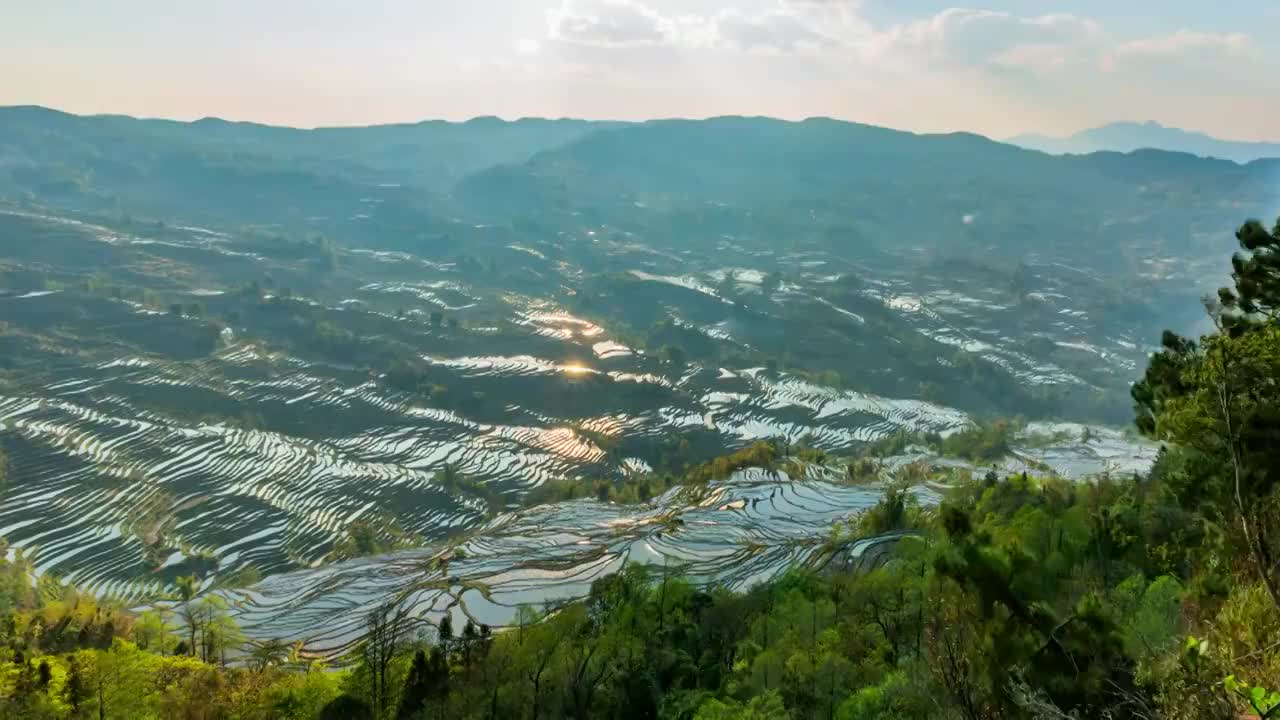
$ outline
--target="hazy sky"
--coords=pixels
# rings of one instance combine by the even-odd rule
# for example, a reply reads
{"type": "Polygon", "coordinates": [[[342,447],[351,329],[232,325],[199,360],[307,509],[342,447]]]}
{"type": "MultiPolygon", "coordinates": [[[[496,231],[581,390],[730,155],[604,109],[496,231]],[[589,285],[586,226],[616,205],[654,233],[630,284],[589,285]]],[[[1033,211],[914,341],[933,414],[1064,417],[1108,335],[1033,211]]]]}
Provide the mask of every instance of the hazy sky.
{"type": "Polygon", "coordinates": [[[756,114],[795,118],[824,115],[914,130],[971,130],[999,137],[1032,130],[1060,134],[1116,120],[1153,120],[1233,138],[1280,140],[1280,0],[976,0],[972,8],[937,0],[151,0],[0,0],[0,104],[41,104],[80,113],[106,112],[191,119],[208,116],[305,126],[387,122],[482,115],[623,118],[756,114]]]}

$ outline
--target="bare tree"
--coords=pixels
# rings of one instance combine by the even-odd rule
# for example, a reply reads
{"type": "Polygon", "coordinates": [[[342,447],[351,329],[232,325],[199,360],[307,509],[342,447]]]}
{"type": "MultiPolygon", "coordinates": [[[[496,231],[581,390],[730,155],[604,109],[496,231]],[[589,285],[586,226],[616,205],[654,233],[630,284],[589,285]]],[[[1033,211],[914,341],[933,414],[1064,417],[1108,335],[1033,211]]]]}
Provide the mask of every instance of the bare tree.
{"type": "Polygon", "coordinates": [[[938,604],[927,625],[925,633],[930,651],[927,655],[929,669],[934,678],[945,690],[954,712],[966,720],[988,720],[995,716],[988,702],[988,693],[982,685],[980,669],[973,666],[973,649],[977,644],[962,610],[944,599],[935,600],[938,604]]]}
{"type": "Polygon", "coordinates": [[[517,638],[518,650],[522,657],[521,662],[532,693],[531,720],[540,720],[542,714],[548,671],[560,655],[560,647],[568,638],[568,633],[548,622],[539,622],[542,618],[530,608],[524,607],[518,612],[519,628],[517,638]]]}
{"type": "Polygon", "coordinates": [[[385,718],[392,703],[392,690],[390,680],[390,667],[400,648],[408,623],[408,610],[402,605],[393,601],[382,604],[369,613],[366,620],[367,633],[361,647],[361,660],[369,672],[372,688],[372,704],[377,718],[385,718]]]}

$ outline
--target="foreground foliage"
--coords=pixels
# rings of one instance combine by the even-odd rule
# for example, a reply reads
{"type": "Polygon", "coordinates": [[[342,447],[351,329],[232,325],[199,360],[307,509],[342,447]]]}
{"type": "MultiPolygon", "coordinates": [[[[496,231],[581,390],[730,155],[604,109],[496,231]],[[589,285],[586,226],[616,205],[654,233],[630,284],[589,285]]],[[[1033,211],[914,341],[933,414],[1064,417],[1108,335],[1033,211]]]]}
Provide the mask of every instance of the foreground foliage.
{"type": "Polygon", "coordinates": [[[1280,613],[1262,586],[1206,559],[1229,551],[1230,537],[1185,534],[1197,518],[1173,502],[1171,487],[1182,465],[1170,454],[1150,478],[1082,484],[1019,476],[958,487],[937,511],[922,510],[896,492],[863,519],[863,533],[895,527],[915,530],[883,562],[855,570],[821,574],[794,572],[744,593],[695,586],[671,572],[637,564],[595,583],[588,598],[553,611],[525,608],[516,626],[498,634],[467,620],[459,633],[450,619],[426,635],[413,633],[408,618],[389,607],[370,616],[370,634],[354,666],[337,672],[312,665],[280,643],[243,647],[226,667],[197,611],[195,642],[182,625],[151,614],[131,622],[79,595],[64,601],[40,599],[12,562],[6,566],[8,617],[0,688],[8,717],[77,717],[677,718],[1068,717],[1230,717],[1253,701],[1265,708],[1280,665],[1273,638],[1280,632],[1280,613]],[[1186,646],[1188,633],[1204,638],[1186,646]]]}

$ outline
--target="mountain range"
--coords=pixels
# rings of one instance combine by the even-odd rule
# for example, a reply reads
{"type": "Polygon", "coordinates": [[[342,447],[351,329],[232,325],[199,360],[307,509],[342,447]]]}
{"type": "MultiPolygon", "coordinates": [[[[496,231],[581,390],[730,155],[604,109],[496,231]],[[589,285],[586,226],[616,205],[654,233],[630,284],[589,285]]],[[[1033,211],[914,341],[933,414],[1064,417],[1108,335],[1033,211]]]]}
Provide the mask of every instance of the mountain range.
{"type": "Polygon", "coordinates": [[[553,233],[591,221],[705,242],[730,234],[747,240],[820,234],[850,250],[894,245],[903,222],[909,222],[922,249],[997,248],[1023,254],[1033,234],[1037,251],[1058,248],[1072,256],[1103,250],[1133,251],[1154,237],[1181,253],[1195,241],[1197,229],[1221,228],[1241,214],[1273,214],[1280,159],[1240,164],[1153,150],[1056,158],[966,133],[923,135],[824,118],[795,122],[749,117],[653,121],[631,124],[562,120],[480,118],[462,123],[431,121],[411,124],[305,130],[208,119],[189,123],[113,116],[78,116],[38,107],[0,108],[0,199],[68,210],[216,224],[222,227],[267,226],[283,232],[321,233],[340,243],[359,242],[413,252],[425,237],[464,245],[477,225],[553,233]]]}
{"type": "Polygon", "coordinates": [[[1141,149],[1157,149],[1245,163],[1264,158],[1280,158],[1280,143],[1227,140],[1213,137],[1204,133],[1165,126],[1155,122],[1118,122],[1096,128],[1085,130],[1064,138],[1035,134],[1020,135],[1006,140],[1011,144],[1052,154],[1086,154],[1103,151],[1128,152],[1141,149]]]}

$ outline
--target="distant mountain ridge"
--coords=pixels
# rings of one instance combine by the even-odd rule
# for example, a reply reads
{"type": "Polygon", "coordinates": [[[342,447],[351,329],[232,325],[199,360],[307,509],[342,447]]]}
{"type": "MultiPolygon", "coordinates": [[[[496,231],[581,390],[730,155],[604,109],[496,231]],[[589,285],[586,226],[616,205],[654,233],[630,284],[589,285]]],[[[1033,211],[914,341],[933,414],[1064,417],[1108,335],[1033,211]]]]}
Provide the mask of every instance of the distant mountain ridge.
{"type": "Polygon", "coordinates": [[[1224,140],[1199,132],[1169,127],[1151,121],[1142,123],[1120,122],[1082,131],[1064,139],[1037,134],[1025,134],[1010,138],[1006,142],[1026,148],[1053,154],[1085,154],[1102,151],[1130,152],[1142,149],[1155,149],[1246,163],[1261,159],[1280,158],[1280,143],[1224,140]]]}
{"type": "Polygon", "coordinates": [[[522,161],[543,150],[559,146],[612,123],[564,119],[525,118],[509,122],[490,117],[477,117],[461,123],[439,120],[379,125],[304,129],[206,117],[192,122],[113,115],[77,115],[38,106],[0,106],[0,159],[7,149],[14,163],[20,160],[44,173],[93,167],[95,177],[129,168],[136,175],[149,175],[163,154],[165,173],[198,164],[243,162],[250,159],[292,172],[317,171],[329,174],[362,175],[368,181],[411,183],[433,191],[445,190],[462,177],[495,164],[522,161]]]}
{"type": "Polygon", "coordinates": [[[799,121],[737,116],[624,123],[530,119],[508,122],[496,118],[347,128],[300,129],[206,119],[191,123],[112,116],[79,116],[36,107],[0,108],[0,203],[228,227],[270,228],[282,235],[323,235],[350,246],[405,250],[463,248],[494,227],[524,241],[558,242],[563,233],[612,227],[643,236],[679,238],[684,245],[732,241],[772,251],[780,238],[819,240],[824,248],[897,251],[906,244],[919,250],[993,252],[1015,258],[1035,251],[1082,262],[1122,247],[1139,261],[1156,253],[1212,256],[1204,238],[1244,216],[1274,217],[1280,159],[1245,164],[1156,149],[1057,157],[969,133],[919,134],[821,117],[799,121]]]}
{"type": "Polygon", "coordinates": [[[1060,157],[1036,152],[971,134],[924,135],[828,119],[789,122],[756,118],[727,117],[695,121],[658,121],[595,132],[517,164],[499,166],[473,174],[454,187],[453,196],[473,214],[496,222],[505,217],[541,217],[545,226],[565,226],[580,217],[604,217],[635,232],[690,237],[694,227],[743,242],[752,237],[767,247],[772,238],[811,233],[817,224],[836,241],[864,246],[879,241],[895,244],[905,220],[930,246],[955,248],[976,243],[1013,252],[1054,251],[1089,257],[1157,232],[1189,242],[1189,229],[1233,222],[1220,215],[1220,203],[1229,198],[1248,214],[1271,215],[1280,159],[1243,164],[1156,150],[1060,157]],[[969,214],[980,217],[974,225],[961,222],[969,214]]]}

